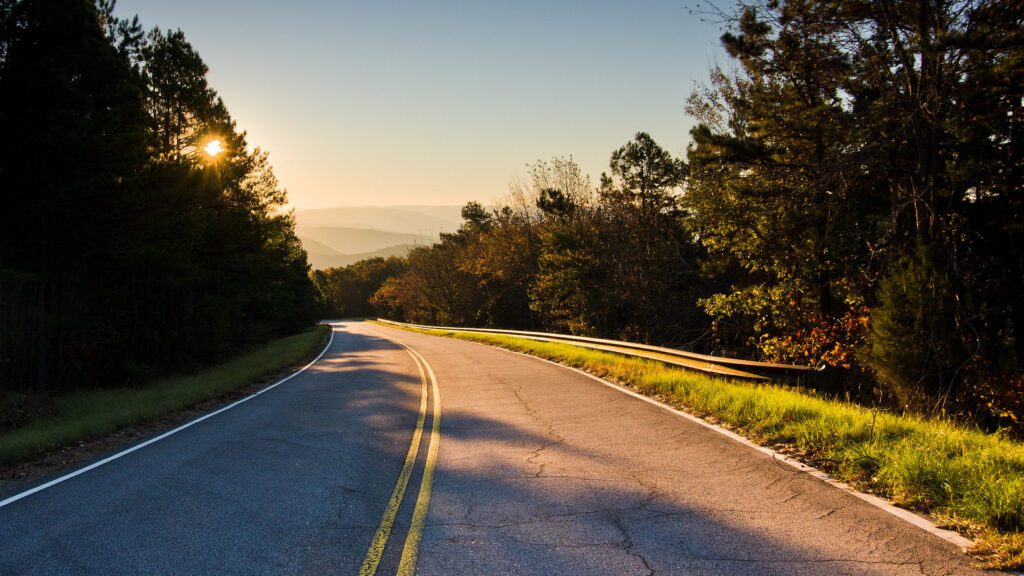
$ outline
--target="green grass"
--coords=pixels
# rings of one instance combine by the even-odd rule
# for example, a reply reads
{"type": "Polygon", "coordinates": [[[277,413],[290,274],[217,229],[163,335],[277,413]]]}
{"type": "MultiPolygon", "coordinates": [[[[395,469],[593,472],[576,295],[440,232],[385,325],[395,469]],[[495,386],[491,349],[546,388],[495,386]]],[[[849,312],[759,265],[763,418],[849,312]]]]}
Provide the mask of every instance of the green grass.
{"type": "Polygon", "coordinates": [[[164,379],[140,388],[118,388],[76,392],[55,398],[57,410],[54,416],[41,419],[0,435],[0,464],[12,464],[30,459],[52,449],[111,433],[126,427],[171,414],[252,384],[261,378],[284,370],[319,350],[329,326],[318,326],[295,335],[279,339],[194,375],[164,379]]]}
{"type": "Polygon", "coordinates": [[[884,496],[898,505],[935,516],[939,522],[978,539],[973,553],[989,567],[1019,567],[1024,565],[1024,445],[998,434],[989,434],[944,420],[888,413],[845,402],[828,399],[803,390],[710,377],[649,361],[563,344],[533,341],[500,335],[443,331],[422,331],[503,347],[559,362],[632,387],[636,390],[728,427],[760,443],[791,453],[857,488],[884,496]]]}

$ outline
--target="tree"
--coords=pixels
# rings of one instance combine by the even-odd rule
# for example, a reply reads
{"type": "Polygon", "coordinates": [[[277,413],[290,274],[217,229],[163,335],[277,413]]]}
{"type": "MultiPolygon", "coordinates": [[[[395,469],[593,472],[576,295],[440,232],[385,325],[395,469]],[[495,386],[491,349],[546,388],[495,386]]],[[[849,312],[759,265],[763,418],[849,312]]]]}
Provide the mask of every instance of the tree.
{"type": "Polygon", "coordinates": [[[481,324],[488,326],[512,328],[535,328],[533,313],[529,307],[528,290],[536,272],[536,219],[528,212],[506,206],[487,216],[486,227],[476,227],[480,232],[472,241],[467,243],[460,269],[473,277],[481,299],[479,311],[476,316],[481,324]]]}
{"type": "Polygon", "coordinates": [[[3,57],[0,72],[0,175],[5,209],[0,215],[0,384],[46,391],[60,387],[139,383],[155,375],[217,360],[240,347],[308,325],[315,317],[315,301],[304,252],[295,236],[292,214],[281,211],[286,199],[263,151],[250,152],[222,102],[205,82],[206,66],[181,33],[142,35],[138,21],[113,18],[111,2],[25,0],[0,6],[3,57]],[[214,135],[227,144],[227,151],[214,160],[198,152],[203,139],[214,135]]]}
{"type": "MultiPolygon", "coordinates": [[[[685,165],[655,143],[648,134],[638,133],[636,138],[611,154],[611,175],[602,175],[598,200],[590,200],[590,194],[545,187],[550,180],[539,178],[536,202],[544,217],[536,278],[530,289],[531,306],[551,328],[578,333],[604,335],[644,341],[687,342],[701,320],[693,304],[699,287],[690,237],[682,225],[683,214],[675,208],[679,188],[685,173],[685,165]]],[[[567,183],[577,182],[578,178],[566,178],[567,183]]]]}
{"type": "Polygon", "coordinates": [[[606,289],[608,285],[607,269],[602,253],[605,249],[600,237],[600,232],[603,226],[602,213],[594,207],[581,207],[569,201],[570,197],[557,190],[547,189],[537,202],[550,218],[539,236],[540,252],[537,264],[537,273],[529,288],[530,307],[539,317],[544,327],[554,331],[588,335],[610,334],[606,289]]]}
{"type": "Polygon", "coordinates": [[[116,251],[115,230],[124,217],[125,201],[144,160],[144,113],[141,100],[141,86],[127,61],[110,45],[100,26],[95,6],[85,0],[27,1],[4,5],[3,67],[0,76],[0,173],[4,210],[0,211],[0,297],[5,323],[24,331],[3,330],[0,352],[3,380],[24,386],[31,381],[40,389],[55,388],[61,380],[90,379],[93,365],[100,371],[116,363],[117,352],[111,344],[114,331],[102,313],[113,296],[107,283],[116,251]]]}
{"type": "Polygon", "coordinates": [[[419,323],[437,325],[469,326],[478,325],[480,295],[476,289],[474,279],[460,269],[464,245],[458,235],[448,235],[446,240],[432,247],[421,246],[413,248],[405,260],[403,273],[386,281],[370,301],[378,308],[398,311],[404,320],[419,323]]]}
{"type": "Polygon", "coordinates": [[[383,302],[391,300],[393,296],[382,296],[382,306],[376,306],[370,299],[379,292],[386,282],[400,275],[405,268],[405,262],[397,257],[382,258],[378,257],[357,262],[345,267],[314,271],[314,282],[327,306],[326,313],[332,317],[362,317],[380,313],[387,315],[393,312],[383,302]]]}
{"type": "Polygon", "coordinates": [[[604,252],[608,274],[608,303],[616,318],[612,323],[615,335],[631,340],[650,341],[655,339],[676,343],[687,342],[702,331],[703,315],[698,313],[694,304],[701,289],[696,267],[696,253],[689,233],[684,226],[685,214],[678,209],[679,191],[686,174],[686,165],[658,145],[647,133],[639,132],[634,139],[612,153],[610,161],[611,175],[602,174],[599,191],[605,222],[602,228],[602,245],[616,248],[604,252]]]}
{"type": "Polygon", "coordinates": [[[1019,364],[1022,330],[1019,207],[1022,16],[1010,3],[975,0],[897,0],[842,2],[792,0],[748,3],[727,17],[733,27],[722,41],[741,67],[733,78],[713,70],[711,87],[695,92],[687,109],[700,120],[689,155],[691,169],[684,204],[691,213],[694,231],[714,257],[733,263],[740,272],[733,286],[704,301],[705,308],[720,319],[739,326],[768,358],[857,368],[857,347],[884,391],[903,398],[913,369],[932,406],[943,406],[942,398],[957,398],[960,408],[973,410],[964,383],[1019,364]],[[933,337],[937,326],[952,334],[952,340],[933,337]],[[909,362],[903,355],[942,360],[935,362],[909,362]],[[914,320],[898,330],[892,319],[914,320]]]}
{"type": "Polygon", "coordinates": [[[770,360],[848,366],[863,336],[865,262],[870,264],[867,246],[860,240],[873,223],[867,212],[880,201],[869,174],[862,174],[856,159],[857,145],[850,137],[851,114],[844,87],[853,65],[839,38],[844,25],[829,3],[799,1],[746,5],[722,40],[729,53],[741,63],[741,71],[735,78],[713,69],[711,88],[691,95],[687,110],[702,122],[694,131],[689,156],[691,172],[684,204],[692,214],[691,227],[714,258],[731,260],[742,273],[737,283],[704,301],[704,308],[721,322],[740,327],[760,353],[770,360]]]}
{"type": "MultiPolygon", "coordinates": [[[[164,32],[157,28],[149,33],[141,50],[144,72],[147,82],[147,105],[152,123],[152,144],[155,154],[160,157],[180,159],[183,155],[198,155],[203,139],[213,135],[223,139],[235,132],[227,119],[226,107],[206,82],[207,67],[200,56],[186,40],[183,32],[179,30],[164,32]]],[[[229,142],[228,149],[237,149],[238,142],[229,142]]]]}
{"type": "Polygon", "coordinates": [[[965,352],[954,322],[954,303],[941,271],[923,250],[894,264],[879,286],[878,305],[872,316],[871,329],[864,355],[865,364],[876,372],[883,381],[888,383],[888,391],[903,408],[919,411],[945,407],[956,382],[957,372],[964,367],[965,352]]]}
{"type": "Polygon", "coordinates": [[[642,218],[650,220],[658,215],[675,207],[676,193],[685,176],[686,165],[663,149],[646,132],[638,132],[634,139],[612,153],[610,161],[611,176],[602,173],[600,193],[609,202],[631,205],[639,211],[642,218]]]}

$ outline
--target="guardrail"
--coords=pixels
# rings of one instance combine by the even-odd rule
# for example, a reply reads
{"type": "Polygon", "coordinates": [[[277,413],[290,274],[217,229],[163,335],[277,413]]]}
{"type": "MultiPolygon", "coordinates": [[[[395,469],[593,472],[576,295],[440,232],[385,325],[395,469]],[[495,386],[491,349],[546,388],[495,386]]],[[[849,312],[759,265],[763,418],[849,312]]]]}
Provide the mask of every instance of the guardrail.
{"type": "Polygon", "coordinates": [[[823,368],[770,363],[706,355],[670,348],[620,341],[552,333],[494,329],[434,326],[397,322],[378,318],[380,323],[411,328],[506,335],[538,341],[569,343],[586,348],[607,351],[635,357],[650,359],[713,375],[759,381],[778,381],[814,387],[819,387],[825,372],[823,368]]]}

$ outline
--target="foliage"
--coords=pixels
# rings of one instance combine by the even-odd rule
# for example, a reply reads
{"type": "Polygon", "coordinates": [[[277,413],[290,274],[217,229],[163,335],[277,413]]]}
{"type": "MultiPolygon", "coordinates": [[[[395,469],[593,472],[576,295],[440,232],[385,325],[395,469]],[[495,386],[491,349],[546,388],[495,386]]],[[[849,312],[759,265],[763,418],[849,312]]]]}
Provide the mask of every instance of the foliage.
{"type": "Polygon", "coordinates": [[[373,297],[372,303],[379,308],[393,310],[409,321],[428,324],[460,325],[474,323],[480,312],[482,297],[473,278],[460,268],[466,249],[467,240],[476,234],[473,223],[468,221],[458,233],[444,235],[441,243],[431,247],[422,246],[413,248],[405,260],[404,272],[399,276],[389,279],[373,297]]]}
{"type": "Polygon", "coordinates": [[[376,313],[422,323],[540,329],[614,337],[835,369],[840,390],[862,401],[955,415],[990,428],[1022,426],[1019,385],[1024,346],[1024,244],[1021,139],[1024,110],[1024,16],[1014,3],[979,0],[769,0],[749,0],[717,14],[728,28],[721,41],[735,66],[712,68],[708,85],[696,88],[685,108],[697,121],[684,163],[642,131],[612,153],[596,186],[570,157],[535,162],[494,208],[467,203],[462,228],[400,259],[368,261],[310,276],[266,154],[252,151],[206,78],[207,67],[180,31],[144,31],[138,21],[116,19],[110,1],[59,0],[59,11],[38,0],[0,1],[0,127],[5,135],[0,160],[7,209],[0,218],[0,311],[8,328],[0,336],[4,381],[41,389],[69,382],[132,381],[179,366],[211,361],[243,342],[265,339],[309,322],[318,298],[323,313],[356,317],[376,313]],[[212,136],[222,140],[229,151],[211,162],[199,149],[212,136]]]}
{"type": "Polygon", "coordinates": [[[370,301],[374,295],[388,279],[399,275],[405,268],[404,260],[395,257],[383,258],[378,257],[360,261],[344,267],[313,271],[313,279],[320,301],[325,304],[325,314],[330,317],[340,318],[345,317],[368,317],[378,312],[370,301]]]}
{"type": "Polygon", "coordinates": [[[683,204],[693,217],[686,221],[721,270],[730,271],[729,283],[701,302],[722,328],[720,349],[753,350],[770,359],[872,369],[881,396],[918,409],[951,410],[986,421],[1002,419],[970,391],[1006,389],[995,381],[985,386],[979,378],[1012,379],[1024,356],[1020,208],[1020,131],[1024,50],[1021,14],[1008,3],[979,0],[900,2],[790,0],[739,4],[734,12],[718,12],[729,27],[722,42],[739,66],[733,75],[714,68],[709,86],[694,91],[687,109],[698,121],[689,153],[690,173],[683,204]]]}
{"type": "Polygon", "coordinates": [[[956,381],[957,372],[965,366],[968,356],[957,336],[955,306],[949,285],[924,250],[920,249],[892,266],[889,274],[880,282],[878,304],[872,316],[871,328],[864,355],[864,363],[876,372],[903,406],[920,409],[931,403],[945,404],[956,381]]]}
{"type": "Polygon", "coordinates": [[[603,175],[597,192],[572,159],[558,158],[529,166],[529,181],[514,181],[506,204],[489,212],[476,202],[463,209],[464,224],[457,233],[443,235],[440,244],[411,251],[402,274],[382,284],[373,301],[379,308],[411,321],[432,324],[544,329],[676,343],[703,332],[704,317],[694,303],[702,287],[696,266],[696,248],[682,222],[684,214],[676,208],[679,187],[685,175],[685,164],[657,145],[649,135],[641,133],[610,156],[611,175],[603,175]]]}
{"type": "Polygon", "coordinates": [[[721,41],[736,65],[734,73],[713,67],[708,85],[694,90],[686,109],[697,121],[684,164],[642,131],[613,154],[595,189],[569,157],[528,165],[528,177],[512,182],[510,198],[491,211],[468,204],[462,230],[410,255],[404,273],[383,283],[373,302],[395,316],[424,323],[533,328],[664,343],[779,362],[830,366],[837,375],[833,391],[869,403],[950,414],[990,427],[1018,426],[1024,417],[1014,396],[1024,350],[1024,273],[1020,147],[1024,50],[1021,15],[1005,3],[977,0],[902,2],[752,1],[716,13],[729,28],[721,41]]]}
{"type": "Polygon", "coordinates": [[[543,326],[551,330],[576,334],[600,334],[607,326],[607,273],[601,248],[602,211],[590,209],[579,209],[567,201],[568,197],[552,190],[545,190],[537,203],[556,219],[539,236],[541,251],[537,261],[538,273],[529,290],[530,306],[539,316],[543,326]]]}
{"type": "Polygon", "coordinates": [[[303,250],[295,236],[292,216],[281,209],[287,200],[263,151],[251,151],[215,91],[207,85],[205,64],[180,31],[143,33],[139,21],[114,18],[112,2],[22,0],[3,4],[0,73],[0,175],[5,208],[0,216],[0,388],[55,392],[70,387],[134,385],[150,377],[217,360],[238,349],[310,325],[317,310],[303,250]],[[227,151],[213,159],[200,149],[211,138],[221,139],[227,151]]]}

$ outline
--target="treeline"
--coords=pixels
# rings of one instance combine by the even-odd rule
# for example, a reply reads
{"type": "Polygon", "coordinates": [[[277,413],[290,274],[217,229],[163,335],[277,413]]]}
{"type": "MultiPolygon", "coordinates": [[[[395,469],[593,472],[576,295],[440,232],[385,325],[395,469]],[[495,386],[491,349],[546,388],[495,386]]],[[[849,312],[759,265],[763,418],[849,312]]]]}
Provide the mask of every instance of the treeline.
{"type": "MultiPolygon", "coordinates": [[[[569,159],[533,164],[529,181],[513,185],[512,197],[495,211],[468,204],[463,227],[434,246],[415,249],[369,300],[380,313],[415,322],[554,330],[686,346],[693,349],[783,362],[832,366],[840,391],[867,402],[918,411],[967,416],[988,427],[1015,426],[1024,415],[1024,194],[1022,190],[1024,109],[1024,12],[1017,1],[821,1],[745,2],[732,13],[715,13],[730,25],[722,40],[734,63],[711,71],[709,84],[693,92],[685,108],[698,122],[684,163],[659,147],[644,132],[612,154],[609,172],[594,186],[569,159]]],[[[328,296],[340,288],[324,283],[339,272],[326,271],[317,285],[328,296]]]]}
{"type": "Polygon", "coordinates": [[[114,18],[111,0],[0,0],[0,229],[0,390],[51,392],[70,387],[134,385],[150,377],[214,361],[238,349],[311,324],[317,311],[305,255],[295,234],[292,216],[280,210],[286,200],[263,151],[249,152],[244,133],[238,131],[221,99],[206,82],[207,67],[181,31],[144,31],[139,21],[114,18]],[[213,156],[202,149],[216,139],[224,151],[213,156]]]}

